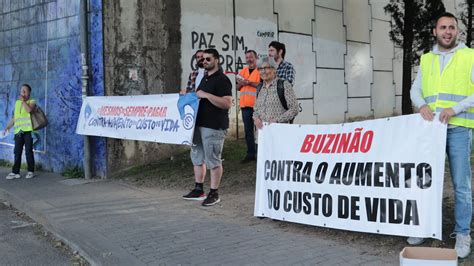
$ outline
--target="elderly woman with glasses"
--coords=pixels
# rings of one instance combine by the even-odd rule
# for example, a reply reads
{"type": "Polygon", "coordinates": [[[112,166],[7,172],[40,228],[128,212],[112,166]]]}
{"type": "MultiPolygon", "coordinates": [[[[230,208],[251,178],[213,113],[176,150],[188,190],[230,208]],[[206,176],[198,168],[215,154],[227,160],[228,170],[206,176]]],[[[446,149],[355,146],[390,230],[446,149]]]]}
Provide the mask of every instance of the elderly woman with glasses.
{"type": "Polygon", "coordinates": [[[291,84],[285,80],[283,81],[284,95],[287,105],[287,110],[283,105],[278,94],[277,87],[279,78],[277,77],[276,70],[278,66],[272,57],[264,57],[259,61],[258,68],[263,84],[258,94],[254,109],[253,117],[255,126],[260,130],[263,126],[263,122],[289,123],[295,118],[298,113],[298,104],[296,96],[291,84]]]}

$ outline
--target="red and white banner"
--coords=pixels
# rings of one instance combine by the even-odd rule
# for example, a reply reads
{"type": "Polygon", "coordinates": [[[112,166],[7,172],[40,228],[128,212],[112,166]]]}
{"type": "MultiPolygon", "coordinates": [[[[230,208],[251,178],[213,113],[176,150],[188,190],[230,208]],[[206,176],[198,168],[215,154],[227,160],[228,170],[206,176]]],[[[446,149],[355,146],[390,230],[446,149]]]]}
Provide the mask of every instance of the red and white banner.
{"type": "Polygon", "coordinates": [[[269,124],[259,131],[256,194],[254,215],[304,224],[348,230],[383,234],[434,238],[441,239],[442,226],[442,201],[447,127],[436,119],[432,122],[424,121],[419,114],[343,124],[317,125],[269,124]]]}

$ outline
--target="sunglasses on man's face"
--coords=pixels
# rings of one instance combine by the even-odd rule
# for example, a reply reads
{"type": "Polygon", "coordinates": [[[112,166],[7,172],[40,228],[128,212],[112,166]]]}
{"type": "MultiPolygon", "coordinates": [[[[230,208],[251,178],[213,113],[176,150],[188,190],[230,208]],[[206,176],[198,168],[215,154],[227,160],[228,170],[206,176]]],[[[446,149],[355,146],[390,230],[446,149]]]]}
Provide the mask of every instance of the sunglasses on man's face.
{"type": "Polygon", "coordinates": [[[204,57],[203,59],[208,62],[210,62],[212,58],[213,57],[204,57]]]}

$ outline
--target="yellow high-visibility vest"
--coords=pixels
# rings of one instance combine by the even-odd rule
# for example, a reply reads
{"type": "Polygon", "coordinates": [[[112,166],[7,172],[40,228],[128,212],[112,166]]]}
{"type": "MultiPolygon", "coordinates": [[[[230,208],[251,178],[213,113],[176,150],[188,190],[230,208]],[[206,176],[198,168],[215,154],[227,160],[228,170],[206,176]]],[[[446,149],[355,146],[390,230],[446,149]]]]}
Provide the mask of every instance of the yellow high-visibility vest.
{"type": "MultiPolygon", "coordinates": [[[[22,105],[22,101],[18,100],[17,100],[15,104],[14,117],[14,134],[16,134],[21,131],[26,132],[34,131],[33,130],[31,120],[30,113],[28,113],[22,105]]],[[[28,99],[27,104],[34,102],[34,100],[29,100],[28,99]]]]}
{"type": "MultiPolygon", "coordinates": [[[[440,71],[439,55],[430,52],[421,56],[420,69],[422,76],[422,93],[425,100],[429,107],[434,111],[439,112],[446,108],[450,108],[474,93],[474,85],[471,80],[471,74],[474,61],[474,50],[467,48],[461,48],[455,52],[451,59],[445,67],[442,73],[440,71]]],[[[470,128],[474,128],[474,107],[469,109],[450,118],[448,123],[452,125],[462,126],[470,128]]]]}

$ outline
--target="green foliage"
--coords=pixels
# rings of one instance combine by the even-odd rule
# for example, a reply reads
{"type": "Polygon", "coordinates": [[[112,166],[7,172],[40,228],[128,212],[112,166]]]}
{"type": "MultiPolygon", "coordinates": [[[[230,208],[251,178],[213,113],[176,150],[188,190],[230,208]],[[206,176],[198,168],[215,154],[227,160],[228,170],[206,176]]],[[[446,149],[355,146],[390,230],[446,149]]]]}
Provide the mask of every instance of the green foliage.
{"type": "Polygon", "coordinates": [[[445,8],[443,2],[439,0],[424,1],[424,0],[399,0],[395,1],[392,1],[384,7],[385,13],[390,14],[393,20],[392,23],[392,28],[389,34],[391,40],[398,46],[403,47],[404,41],[408,38],[404,35],[405,21],[413,21],[412,25],[413,29],[412,44],[412,49],[413,55],[411,64],[414,65],[418,64],[420,56],[424,53],[430,50],[434,40],[435,40],[432,34],[432,30],[434,27],[434,20],[441,14],[445,12],[445,8]],[[415,12],[405,12],[405,6],[409,6],[415,12]],[[413,18],[406,18],[405,14],[413,14],[413,18]]]}
{"type": "Polygon", "coordinates": [[[0,166],[3,167],[12,167],[12,163],[6,160],[2,159],[0,159],[0,166]]]}
{"type": "MultiPolygon", "coordinates": [[[[0,167],[2,167],[11,168],[13,165],[14,164],[8,161],[3,159],[0,159],[0,167]]],[[[39,171],[43,170],[43,168],[41,164],[35,164],[35,171],[39,171]]],[[[27,165],[26,163],[22,163],[20,167],[20,169],[26,170],[27,169],[27,165]]]]}
{"type": "Polygon", "coordinates": [[[62,174],[64,177],[71,178],[84,178],[84,171],[80,168],[76,166],[74,167],[70,167],[66,168],[62,174]]]}
{"type": "Polygon", "coordinates": [[[473,30],[472,32],[472,6],[474,2],[474,0],[465,0],[459,4],[460,9],[459,7],[460,12],[457,14],[460,19],[461,23],[463,23],[466,29],[466,31],[464,31],[460,32],[460,36],[465,40],[467,46],[471,48],[473,30]]]}

